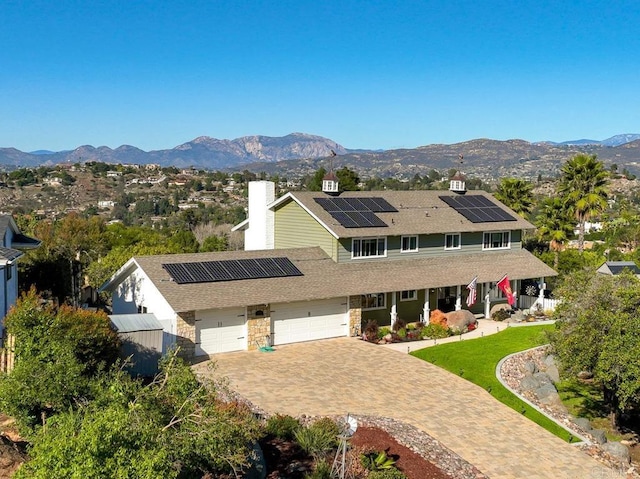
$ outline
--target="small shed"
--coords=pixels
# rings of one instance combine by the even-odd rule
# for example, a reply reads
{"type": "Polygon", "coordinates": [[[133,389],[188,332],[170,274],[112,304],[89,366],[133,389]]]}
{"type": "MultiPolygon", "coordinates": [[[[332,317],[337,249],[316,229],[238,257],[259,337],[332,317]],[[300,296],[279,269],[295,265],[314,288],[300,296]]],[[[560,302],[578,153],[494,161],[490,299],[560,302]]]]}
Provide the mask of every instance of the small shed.
{"type": "Polygon", "coordinates": [[[640,268],[632,261],[607,261],[600,266],[597,270],[598,273],[603,274],[613,275],[617,275],[621,273],[625,270],[628,270],[637,277],[640,278],[640,268]]]}
{"type": "Polygon", "coordinates": [[[163,327],[154,314],[123,314],[109,316],[113,328],[117,331],[122,343],[120,353],[123,359],[131,357],[131,365],[128,369],[132,375],[153,376],[158,372],[158,362],[162,356],[163,336],[163,327]]]}

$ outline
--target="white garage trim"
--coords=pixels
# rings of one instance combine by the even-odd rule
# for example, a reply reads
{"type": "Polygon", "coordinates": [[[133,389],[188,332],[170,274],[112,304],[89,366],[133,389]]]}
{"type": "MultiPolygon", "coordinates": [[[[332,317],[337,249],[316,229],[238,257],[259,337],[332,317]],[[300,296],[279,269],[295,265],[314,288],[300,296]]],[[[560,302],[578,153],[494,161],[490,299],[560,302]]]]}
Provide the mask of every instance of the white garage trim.
{"type": "Polygon", "coordinates": [[[273,341],[275,345],[330,338],[348,335],[348,302],[346,297],[321,300],[287,303],[277,303],[271,305],[271,314],[273,329],[273,341]]]}
{"type": "Polygon", "coordinates": [[[195,355],[198,356],[242,350],[246,349],[246,339],[247,335],[246,324],[246,311],[244,307],[242,308],[232,308],[226,309],[197,311],[195,319],[196,336],[195,355]]]}

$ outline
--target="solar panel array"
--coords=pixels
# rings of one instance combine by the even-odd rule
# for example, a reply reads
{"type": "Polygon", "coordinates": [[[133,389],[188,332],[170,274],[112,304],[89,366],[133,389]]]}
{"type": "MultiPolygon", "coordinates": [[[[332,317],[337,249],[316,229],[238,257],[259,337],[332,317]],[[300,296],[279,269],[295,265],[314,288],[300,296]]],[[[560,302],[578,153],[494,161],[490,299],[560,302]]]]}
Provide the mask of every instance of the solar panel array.
{"type": "Polygon", "coordinates": [[[480,195],[467,195],[463,196],[439,196],[439,198],[450,206],[456,211],[473,223],[497,222],[508,221],[516,221],[517,219],[487,198],[480,195]]]}
{"type": "Polygon", "coordinates": [[[384,199],[379,197],[373,197],[357,198],[354,197],[350,198],[314,198],[317,203],[344,227],[349,228],[384,227],[389,226],[374,213],[387,212],[395,212],[399,211],[384,199]]]}
{"type": "Polygon", "coordinates": [[[286,257],[276,257],[272,258],[261,258],[180,263],[172,263],[162,264],[162,266],[176,283],[181,284],[228,281],[252,279],[297,276],[303,276],[302,272],[286,257]]]}

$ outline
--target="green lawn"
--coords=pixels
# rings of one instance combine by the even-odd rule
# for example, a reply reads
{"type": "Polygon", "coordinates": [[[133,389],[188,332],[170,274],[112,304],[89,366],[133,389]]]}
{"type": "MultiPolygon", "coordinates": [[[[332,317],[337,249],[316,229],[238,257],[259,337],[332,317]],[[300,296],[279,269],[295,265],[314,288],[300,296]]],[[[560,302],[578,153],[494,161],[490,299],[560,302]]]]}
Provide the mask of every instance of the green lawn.
{"type": "Polygon", "coordinates": [[[482,387],[498,400],[512,408],[564,440],[571,443],[572,437],[568,432],[521,400],[504,387],[496,378],[495,371],[498,362],[507,355],[547,343],[544,331],[550,331],[554,325],[543,325],[541,326],[511,327],[499,333],[476,339],[439,345],[413,352],[411,354],[445,369],[466,379],[482,387]]]}

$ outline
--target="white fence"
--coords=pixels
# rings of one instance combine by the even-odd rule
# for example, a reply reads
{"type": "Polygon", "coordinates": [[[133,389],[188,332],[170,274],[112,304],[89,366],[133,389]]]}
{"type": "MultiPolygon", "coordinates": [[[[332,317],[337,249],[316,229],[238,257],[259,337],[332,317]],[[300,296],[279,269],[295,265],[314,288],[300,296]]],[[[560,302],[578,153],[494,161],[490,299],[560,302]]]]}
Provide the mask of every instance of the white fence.
{"type": "Polygon", "coordinates": [[[524,309],[535,310],[539,309],[546,312],[551,312],[555,311],[556,306],[560,303],[560,299],[555,299],[545,298],[541,299],[537,296],[520,295],[518,298],[518,305],[520,309],[524,309]]]}

